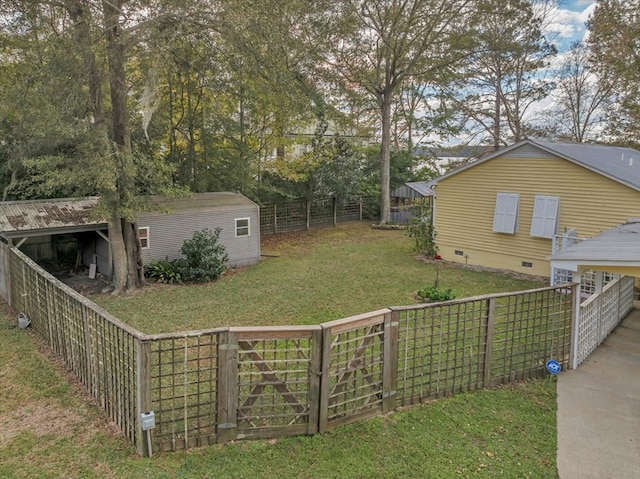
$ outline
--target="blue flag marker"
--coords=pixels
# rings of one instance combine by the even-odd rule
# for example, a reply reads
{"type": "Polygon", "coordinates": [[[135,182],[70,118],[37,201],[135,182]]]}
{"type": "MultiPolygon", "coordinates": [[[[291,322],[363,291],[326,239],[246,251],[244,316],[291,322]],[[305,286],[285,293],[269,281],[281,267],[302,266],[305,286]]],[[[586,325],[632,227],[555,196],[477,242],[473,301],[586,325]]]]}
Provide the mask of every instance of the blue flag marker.
{"type": "Polygon", "coordinates": [[[559,362],[553,359],[551,359],[546,362],[546,368],[551,374],[555,375],[559,374],[561,370],[561,366],[559,362]]]}

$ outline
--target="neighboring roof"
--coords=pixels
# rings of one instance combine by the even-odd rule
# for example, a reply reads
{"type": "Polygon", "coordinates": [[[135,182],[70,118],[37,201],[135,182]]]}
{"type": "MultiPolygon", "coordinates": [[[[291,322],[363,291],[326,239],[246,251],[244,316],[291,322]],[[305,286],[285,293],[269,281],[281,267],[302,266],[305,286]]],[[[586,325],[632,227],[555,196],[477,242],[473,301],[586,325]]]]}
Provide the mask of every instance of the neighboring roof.
{"type": "Polygon", "coordinates": [[[640,190],[640,151],[630,148],[583,143],[558,143],[526,139],[508,147],[501,149],[479,160],[447,173],[436,179],[437,182],[490,160],[499,156],[503,156],[525,145],[530,145],[569,161],[637,190],[640,190]]]}
{"type": "Polygon", "coordinates": [[[640,266],[640,218],[632,218],[626,223],[601,233],[572,246],[566,248],[550,256],[554,267],[575,270],[575,266],[607,266],[611,265],[624,266],[640,266]]]}
{"type": "Polygon", "coordinates": [[[431,182],[426,182],[422,181],[420,182],[408,182],[401,186],[391,191],[390,196],[400,198],[421,198],[425,197],[434,196],[435,192],[430,188],[431,182]]]}
{"type": "Polygon", "coordinates": [[[457,158],[464,159],[481,157],[488,152],[493,150],[494,147],[482,145],[467,145],[451,148],[432,148],[421,146],[415,148],[415,154],[420,156],[434,156],[440,158],[457,158]]]}
{"type": "MultiPolygon", "coordinates": [[[[0,234],[7,236],[32,236],[44,234],[80,232],[107,228],[105,220],[90,219],[90,213],[100,200],[97,196],[88,198],[17,201],[0,202],[0,234]]],[[[174,199],[155,198],[155,203],[167,209],[169,213],[193,210],[207,210],[219,208],[231,209],[252,207],[257,208],[256,204],[241,194],[222,192],[200,193],[187,197],[174,199]]]]}
{"type": "Polygon", "coordinates": [[[90,219],[90,212],[97,205],[98,197],[91,197],[79,199],[67,199],[14,201],[0,202],[0,233],[18,233],[26,236],[33,231],[52,230],[70,230],[75,231],[96,229],[96,226],[106,225],[105,221],[90,219]]]}

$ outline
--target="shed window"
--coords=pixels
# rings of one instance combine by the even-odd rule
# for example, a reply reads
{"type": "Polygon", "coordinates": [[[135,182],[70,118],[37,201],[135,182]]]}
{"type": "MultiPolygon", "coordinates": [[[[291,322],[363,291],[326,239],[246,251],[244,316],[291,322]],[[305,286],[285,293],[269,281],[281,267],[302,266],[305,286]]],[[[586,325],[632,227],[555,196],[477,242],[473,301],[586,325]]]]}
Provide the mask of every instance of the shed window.
{"type": "Polygon", "coordinates": [[[236,218],[235,221],[235,225],[236,237],[241,237],[250,236],[250,218],[236,218]]]}
{"type": "Polygon", "coordinates": [[[559,197],[553,196],[535,195],[534,209],[531,226],[531,236],[552,239],[556,232],[557,228],[559,205],[559,197]]]}
{"type": "Polygon", "coordinates": [[[493,230],[495,232],[513,234],[516,232],[517,227],[519,200],[519,194],[515,193],[497,193],[496,203],[494,215],[493,230]]]}
{"type": "Polygon", "coordinates": [[[149,227],[140,227],[139,229],[138,227],[138,232],[140,244],[141,249],[148,249],[149,247],[149,227]]]}

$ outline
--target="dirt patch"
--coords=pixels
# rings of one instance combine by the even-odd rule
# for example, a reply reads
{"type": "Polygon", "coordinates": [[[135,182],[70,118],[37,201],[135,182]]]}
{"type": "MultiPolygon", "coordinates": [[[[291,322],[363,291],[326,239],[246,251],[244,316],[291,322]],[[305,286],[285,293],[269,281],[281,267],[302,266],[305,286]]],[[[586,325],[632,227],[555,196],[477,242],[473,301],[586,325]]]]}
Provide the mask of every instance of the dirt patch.
{"type": "Polygon", "coordinates": [[[55,277],[76,291],[85,296],[93,295],[105,292],[109,289],[109,283],[107,278],[100,274],[99,274],[93,279],[88,276],[88,272],[72,273],[66,272],[64,273],[58,273],[54,274],[55,277]]]}
{"type": "Polygon", "coordinates": [[[69,437],[74,435],[75,426],[79,425],[84,420],[77,413],[56,405],[44,404],[28,404],[14,411],[9,414],[0,416],[0,447],[4,447],[10,443],[14,438],[24,432],[28,431],[33,433],[38,437],[42,437],[48,435],[54,435],[57,437],[69,437]]]}
{"type": "Polygon", "coordinates": [[[475,271],[501,274],[520,279],[543,283],[547,287],[549,284],[549,278],[547,277],[522,273],[514,271],[475,265],[466,265],[461,263],[439,259],[431,259],[424,256],[417,256],[423,261],[430,264],[438,265],[438,264],[453,268],[469,269],[475,271]]]}

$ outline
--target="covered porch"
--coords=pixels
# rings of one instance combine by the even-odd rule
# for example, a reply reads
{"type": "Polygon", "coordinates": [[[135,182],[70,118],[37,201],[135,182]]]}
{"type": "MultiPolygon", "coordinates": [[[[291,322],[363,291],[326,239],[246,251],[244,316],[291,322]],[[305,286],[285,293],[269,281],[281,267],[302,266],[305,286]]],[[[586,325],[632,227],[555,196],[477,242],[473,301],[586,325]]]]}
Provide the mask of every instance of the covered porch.
{"type": "Polygon", "coordinates": [[[578,323],[574,334],[576,346],[572,360],[572,367],[576,368],[583,362],[633,308],[633,301],[636,296],[637,280],[640,276],[640,218],[634,218],[621,225],[584,240],[572,238],[573,242],[550,256],[553,277],[581,278],[581,289],[583,293],[579,307],[580,311],[578,323]]]}

